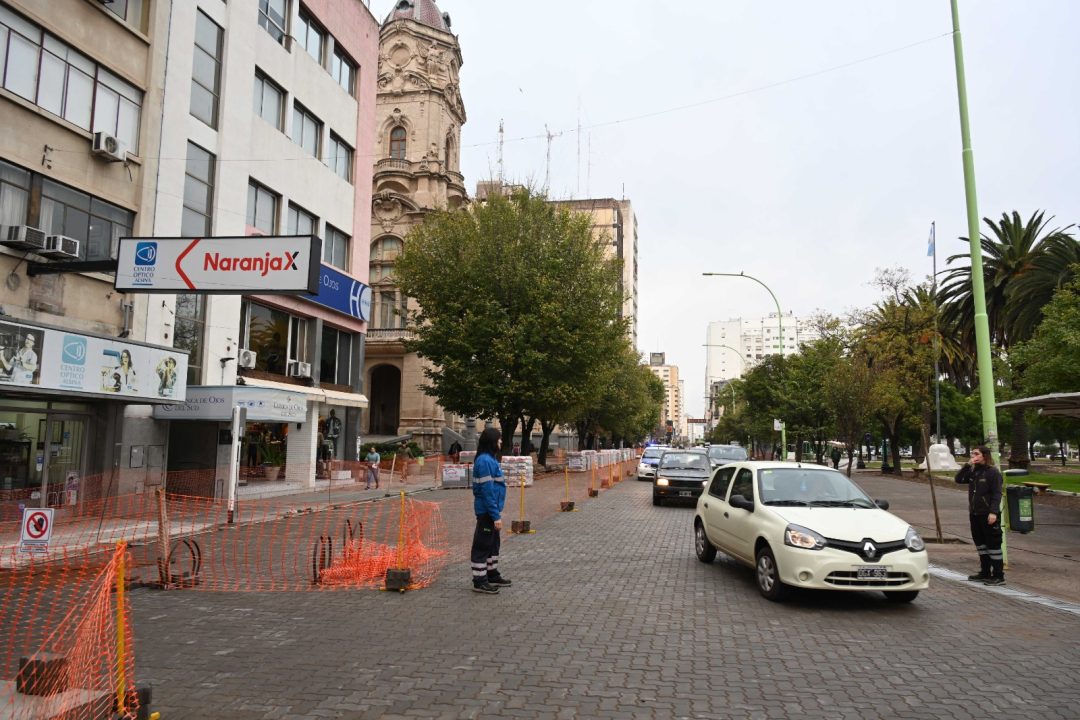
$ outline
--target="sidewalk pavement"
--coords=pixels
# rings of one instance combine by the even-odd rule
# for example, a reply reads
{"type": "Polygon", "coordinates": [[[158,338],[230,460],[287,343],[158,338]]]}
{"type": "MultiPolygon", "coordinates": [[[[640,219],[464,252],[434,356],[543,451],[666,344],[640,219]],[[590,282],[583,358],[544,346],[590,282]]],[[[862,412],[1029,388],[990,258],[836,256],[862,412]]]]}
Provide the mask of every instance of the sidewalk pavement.
{"type": "MultiPolygon", "coordinates": [[[[1005,538],[1007,556],[1006,579],[1009,587],[1068,602],[1080,604],[1080,498],[1039,493],[1034,499],[1035,530],[1031,533],[1007,532],[1005,538]]],[[[936,543],[937,534],[929,483],[908,473],[901,476],[883,475],[877,471],[853,471],[852,478],[874,498],[890,501],[889,511],[910,522],[927,542],[931,563],[967,575],[979,570],[978,557],[971,540],[965,488],[939,475],[934,485],[945,544],[936,543]]]]}

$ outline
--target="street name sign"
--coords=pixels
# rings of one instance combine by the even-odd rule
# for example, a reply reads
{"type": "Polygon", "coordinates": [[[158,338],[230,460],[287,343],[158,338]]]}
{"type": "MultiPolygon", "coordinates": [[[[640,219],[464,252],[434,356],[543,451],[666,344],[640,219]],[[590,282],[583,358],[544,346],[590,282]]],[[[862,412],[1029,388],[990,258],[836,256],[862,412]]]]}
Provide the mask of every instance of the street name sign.
{"type": "Polygon", "coordinates": [[[226,294],[260,293],[269,294],[318,294],[320,283],[321,239],[312,235],[291,236],[257,236],[188,238],[120,238],[115,284],[116,289],[123,292],[226,294]]]}

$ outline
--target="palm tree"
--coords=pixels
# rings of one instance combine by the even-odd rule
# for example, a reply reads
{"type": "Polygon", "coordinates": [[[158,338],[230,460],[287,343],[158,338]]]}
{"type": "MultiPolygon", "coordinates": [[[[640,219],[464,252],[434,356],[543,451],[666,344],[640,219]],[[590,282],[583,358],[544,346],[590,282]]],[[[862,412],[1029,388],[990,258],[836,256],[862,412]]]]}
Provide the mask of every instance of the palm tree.
{"type": "MultiPolygon", "coordinates": [[[[1044,211],[1036,211],[1025,224],[1018,212],[1004,213],[999,223],[983,218],[993,235],[982,234],[981,239],[987,316],[991,342],[1006,355],[1010,346],[1031,337],[1041,317],[1041,307],[1050,298],[1060,279],[1056,275],[1057,268],[1051,259],[1061,254],[1068,255],[1076,242],[1067,231],[1072,227],[1046,229],[1053,218],[1044,218],[1044,211]]],[[[975,355],[974,308],[969,265],[947,270],[939,294],[943,320],[952,328],[971,354],[975,355]]],[[[1023,410],[1013,412],[1010,465],[1028,465],[1027,426],[1023,410]]],[[[948,264],[970,257],[968,253],[948,257],[948,264]]]]}

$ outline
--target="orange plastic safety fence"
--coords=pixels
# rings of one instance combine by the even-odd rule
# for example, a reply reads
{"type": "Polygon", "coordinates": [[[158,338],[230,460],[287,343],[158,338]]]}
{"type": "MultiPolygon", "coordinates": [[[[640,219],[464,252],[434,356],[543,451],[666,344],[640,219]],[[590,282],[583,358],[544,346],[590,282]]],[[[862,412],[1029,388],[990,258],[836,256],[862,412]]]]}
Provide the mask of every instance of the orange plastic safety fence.
{"type": "Polygon", "coordinates": [[[127,558],[123,545],[110,553],[72,554],[0,573],[0,627],[4,628],[6,638],[0,645],[0,717],[30,720],[37,718],[62,718],[71,720],[112,717],[121,697],[126,712],[134,718],[139,702],[135,687],[133,640],[129,605],[124,594],[118,592],[117,582],[127,558]]]}

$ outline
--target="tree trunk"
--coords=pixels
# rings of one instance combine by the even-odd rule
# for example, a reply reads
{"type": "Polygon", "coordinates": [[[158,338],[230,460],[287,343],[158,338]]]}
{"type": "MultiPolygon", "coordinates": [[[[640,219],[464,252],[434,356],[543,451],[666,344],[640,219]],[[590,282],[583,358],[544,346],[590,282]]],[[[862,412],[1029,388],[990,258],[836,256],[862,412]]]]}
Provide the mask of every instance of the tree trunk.
{"type": "Polygon", "coordinates": [[[556,426],[554,422],[549,423],[541,419],[540,421],[542,432],[542,437],[537,460],[539,465],[546,466],[546,459],[548,450],[550,446],[550,436],[556,426]]]}
{"type": "Polygon", "coordinates": [[[1024,409],[1013,409],[1010,438],[1010,455],[1008,459],[1009,467],[1027,469],[1030,464],[1030,457],[1028,453],[1028,426],[1024,409]]]}
{"type": "Polygon", "coordinates": [[[500,416],[499,421],[502,437],[502,447],[498,457],[508,454],[513,444],[513,438],[516,432],[518,423],[516,415],[500,416]]]}
{"type": "Polygon", "coordinates": [[[531,438],[532,432],[536,422],[536,417],[526,418],[522,416],[522,434],[521,449],[522,455],[530,455],[533,448],[531,438]]]}

